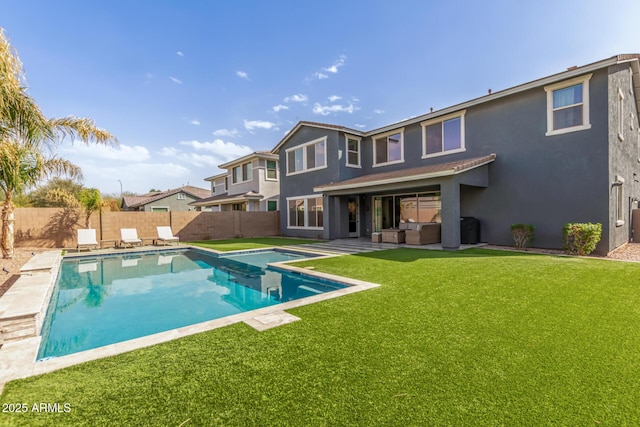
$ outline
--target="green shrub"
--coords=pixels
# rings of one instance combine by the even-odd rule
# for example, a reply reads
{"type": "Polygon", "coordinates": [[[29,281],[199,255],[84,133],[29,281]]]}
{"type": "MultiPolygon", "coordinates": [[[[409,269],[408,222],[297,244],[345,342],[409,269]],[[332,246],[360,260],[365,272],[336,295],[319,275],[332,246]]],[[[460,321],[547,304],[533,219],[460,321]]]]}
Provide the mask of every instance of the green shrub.
{"type": "Polygon", "coordinates": [[[564,248],[569,254],[587,255],[593,252],[601,238],[602,228],[602,224],[598,223],[566,223],[563,228],[563,238],[564,248]]]}
{"type": "Polygon", "coordinates": [[[511,232],[514,242],[514,246],[521,249],[527,247],[533,241],[535,229],[535,226],[530,224],[512,224],[510,227],[511,232]]]}

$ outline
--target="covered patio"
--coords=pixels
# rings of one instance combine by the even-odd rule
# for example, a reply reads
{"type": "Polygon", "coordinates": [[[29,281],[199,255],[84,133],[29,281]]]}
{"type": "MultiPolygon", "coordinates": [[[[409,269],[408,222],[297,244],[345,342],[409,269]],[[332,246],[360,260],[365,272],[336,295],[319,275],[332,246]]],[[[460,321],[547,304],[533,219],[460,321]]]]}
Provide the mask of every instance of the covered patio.
{"type": "Polygon", "coordinates": [[[461,185],[481,189],[489,186],[489,172],[488,165],[497,159],[495,153],[486,156],[401,170],[368,175],[315,187],[314,191],[323,194],[327,201],[328,210],[325,216],[325,239],[337,239],[349,237],[370,237],[371,233],[386,229],[398,228],[404,222],[441,223],[441,247],[446,250],[455,250],[461,248],[460,218],[464,215],[472,216],[474,212],[461,212],[461,185]]]}

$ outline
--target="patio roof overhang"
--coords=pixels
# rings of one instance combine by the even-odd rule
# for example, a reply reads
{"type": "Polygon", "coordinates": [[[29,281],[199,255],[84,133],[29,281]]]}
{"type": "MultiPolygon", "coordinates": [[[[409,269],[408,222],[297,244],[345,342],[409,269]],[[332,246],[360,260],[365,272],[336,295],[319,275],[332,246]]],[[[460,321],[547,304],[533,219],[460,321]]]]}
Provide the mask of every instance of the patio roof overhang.
{"type": "MultiPolygon", "coordinates": [[[[356,192],[367,192],[406,188],[414,188],[420,186],[437,184],[438,178],[444,178],[467,173],[487,165],[496,159],[495,153],[486,156],[473,158],[452,162],[443,163],[407,169],[368,175],[315,187],[313,191],[331,195],[344,195],[356,192]]],[[[475,185],[484,186],[488,185],[479,180],[475,185]]],[[[472,180],[466,184],[474,185],[472,180]]]]}
{"type": "Polygon", "coordinates": [[[223,194],[205,199],[195,202],[190,203],[190,205],[195,206],[212,206],[225,204],[240,203],[245,202],[251,200],[259,200],[263,198],[263,195],[262,195],[252,191],[246,193],[234,195],[223,194]]]}

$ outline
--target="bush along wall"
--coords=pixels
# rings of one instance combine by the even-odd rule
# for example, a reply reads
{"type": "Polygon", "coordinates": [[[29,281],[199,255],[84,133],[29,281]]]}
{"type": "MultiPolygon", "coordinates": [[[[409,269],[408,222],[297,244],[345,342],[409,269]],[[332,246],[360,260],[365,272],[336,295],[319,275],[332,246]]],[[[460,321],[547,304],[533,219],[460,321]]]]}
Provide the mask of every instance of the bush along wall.
{"type": "Polygon", "coordinates": [[[566,223],[563,228],[563,240],[564,248],[569,254],[588,255],[594,251],[598,242],[600,241],[602,232],[602,224],[598,223],[566,223]]]}
{"type": "Polygon", "coordinates": [[[535,230],[535,226],[530,224],[512,224],[510,227],[511,232],[514,242],[514,247],[516,248],[523,249],[529,246],[533,240],[535,230]]]}

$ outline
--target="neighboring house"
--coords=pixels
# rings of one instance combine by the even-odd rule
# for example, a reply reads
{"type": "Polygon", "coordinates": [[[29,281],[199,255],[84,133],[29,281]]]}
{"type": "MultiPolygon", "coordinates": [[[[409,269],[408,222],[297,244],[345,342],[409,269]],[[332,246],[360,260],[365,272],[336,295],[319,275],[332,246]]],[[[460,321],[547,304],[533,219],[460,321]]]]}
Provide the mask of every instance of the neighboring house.
{"type": "Polygon", "coordinates": [[[398,226],[403,222],[441,222],[441,243],[444,248],[455,249],[461,245],[461,217],[471,217],[479,220],[481,241],[499,245],[513,245],[509,226],[517,222],[536,225],[534,246],[544,248],[562,248],[562,226],[568,222],[597,222],[603,225],[602,238],[595,251],[604,255],[631,239],[630,210],[636,207],[640,192],[639,135],[640,74],[639,55],[620,55],[581,67],[571,67],[566,71],[381,128],[365,132],[333,125],[300,121],[278,144],[272,152],[279,155],[283,171],[280,184],[281,230],[285,235],[331,239],[371,235],[375,231],[398,226]]]}
{"type": "Polygon", "coordinates": [[[122,210],[129,211],[136,211],[159,212],[197,210],[189,203],[211,196],[210,190],[192,186],[184,186],[172,190],[152,192],[139,196],[124,196],[122,210]]]}
{"type": "Polygon", "coordinates": [[[219,211],[279,211],[279,170],[278,166],[279,160],[278,156],[268,152],[255,152],[219,166],[220,170],[226,168],[227,172],[204,179],[211,183],[211,196],[191,203],[192,206],[200,207],[204,210],[219,211]]]}

